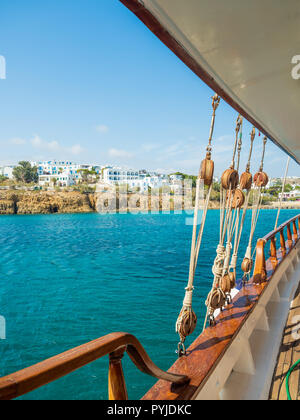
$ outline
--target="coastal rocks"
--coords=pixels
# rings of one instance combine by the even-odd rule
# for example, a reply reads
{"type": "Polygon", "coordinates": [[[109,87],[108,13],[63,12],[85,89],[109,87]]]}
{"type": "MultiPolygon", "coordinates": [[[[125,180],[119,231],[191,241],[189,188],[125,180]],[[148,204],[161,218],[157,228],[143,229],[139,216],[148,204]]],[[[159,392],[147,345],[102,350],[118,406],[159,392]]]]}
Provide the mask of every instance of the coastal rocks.
{"type": "Polygon", "coordinates": [[[9,200],[0,200],[0,214],[15,214],[16,212],[15,208],[15,204],[13,201],[9,200]]]}
{"type": "MultiPolygon", "coordinates": [[[[111,191],[103,191],[99,193],[92,193],[88,194],[75,191],[35,191],[13,190],[0,190],[0,215],[27,214],[79,213],[88,213],[96,211],[100,213],[116,213],[157,212],[161,211],[165,212],[180,211],[186,210],[189,211],[193,210],[193,205],[190,198],[184,198],[180,195],[173,195],[163,194],[152,195],[137,193],[114,193],[111,191]]],[[[295,202],[286,202],[282,203],[282,208],[300,208],[300,201],[295,202]]],[[[209,209],[219,209],[219,201],[210,201],[209,205],[209,209]]],[[[263,207],[272,209],[278,208],[278,203],[274,203],[263,207]]]]}
{"type": "Polygon", "coordinates": [[[88,195],[77,192],[59,192],[37,191],[18,191],[15,193],[8,191],[0,192],[0,214],[40,214],[63,213],[84,213],[93,212],[94,208],[88,195]]]}
{"type": "Polygon", "coordinates": [[[12,192],[8,191],[2,192],[1,190],[0,195],[0,214],[6,214],[10,215],[16,213],[16,204],[18,200],[18,196],[12,192]]]}

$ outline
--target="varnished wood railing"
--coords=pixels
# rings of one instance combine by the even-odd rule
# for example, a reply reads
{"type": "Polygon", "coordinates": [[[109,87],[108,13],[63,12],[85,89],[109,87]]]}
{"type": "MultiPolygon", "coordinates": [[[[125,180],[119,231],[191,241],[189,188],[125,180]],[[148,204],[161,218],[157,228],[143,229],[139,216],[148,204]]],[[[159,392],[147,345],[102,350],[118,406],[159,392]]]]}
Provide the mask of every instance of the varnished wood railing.
{"type": "Polygon", "coordinates": [[[60,378],[104,356],[109,355],[109,400],[124,400],[128,399],[121,359],[126,351],[130,358],[139,370],[158,379],[162,379],[178,385],[186,383],[190,380],[187,376],[169,373],[163,371],[154,364],[138,340],[130,334],[118,332],[120,333],[113,333],[68,351],[25,369],[7,376],[0,379],[0,400],[6,400],[13,399],[23,395],[60,378]]]}
{"type": "Polygon", "coordinates": [[[265,254],[266,250],[266,246],[270,241],[270,258],[274,271],[278,265],[279,261],[279,254],[282,260],[287,255],[299,238],[298,228],[300,232],[300,215],[297,215],[281,225],[277,229],[272,231],[264,237],[258,240],[256,250],[256,257],[253,278],[253,282],[258,284],[263,282],[267,279],[266,258],[265,254]],[[280,247],[277,247],[278,242],[277,241],[276,235],[280,235],[280,242],[279,240],[280,247]],[[284,237],[286,232],[287,239],[284,237]],[[279,249],[280,253],[278,253],[279,249]]]}

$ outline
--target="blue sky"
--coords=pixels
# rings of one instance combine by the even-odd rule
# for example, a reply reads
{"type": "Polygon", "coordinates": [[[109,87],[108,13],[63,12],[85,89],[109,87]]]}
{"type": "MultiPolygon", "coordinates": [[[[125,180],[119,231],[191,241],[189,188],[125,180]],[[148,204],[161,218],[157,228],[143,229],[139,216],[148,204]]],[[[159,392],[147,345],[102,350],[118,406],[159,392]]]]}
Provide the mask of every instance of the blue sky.
{"type": "MultiPolygon", "coordinates": [[[[117,0],[53,0],[49,1],[31,0],[2,0],[0,6],[0,55],[5,57],[7,65],[7,79],[0,81],[1,114],[0,119],[0,164],[15,163],[22,159],[40,160],[49,159],[68,159],[78,162],[107,163],[171,172],[178,170],[190,173],[197,173],[200,160],[204,157],[210,124],[212,91],[201,81],[132,14],[117,0]]],[[[216,175],[220,174],[229,164],[237,113],[222,101],[217,113],[213,155],[216,165],[216,175]]],[[[282,176],[286,160],[285,154],[269,142],[266,159],[266,169],[271,176],[282,176]]],[[[244,137],[243,166],[248,152],[251,125],[245,121],[243,133],[244,137]]],[[[258,137],[254,152],[253,171],[258,169],[262,137],[258,137]]],[[[299,175],[298,165],[291,163],[290,175],[299,175]]]]}

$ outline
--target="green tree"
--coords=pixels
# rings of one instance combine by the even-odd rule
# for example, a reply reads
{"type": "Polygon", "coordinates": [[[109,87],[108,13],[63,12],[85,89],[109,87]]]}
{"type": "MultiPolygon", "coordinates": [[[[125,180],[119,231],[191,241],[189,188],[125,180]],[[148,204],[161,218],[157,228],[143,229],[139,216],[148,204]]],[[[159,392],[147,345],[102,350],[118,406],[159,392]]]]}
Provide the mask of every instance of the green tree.
{"type": "Polygon", "coordinates": [[[13,175],[16,180],[20,182],[27,183],[37,183],[38,181],[38,177],[37,168],[36,166],[32,167],[29,161],[20,161],[18,165],[18,166],[13,169],[13,175]]]}
{"type": "Polygon", "coordinates": [[[85,183],[89,182],[93,176],[97,176],[97,173],[93,167],[92,170],[84,169],[80,169],[76,172],[80,173],[83,181],[85,183]]]}
{"type": "Polygon", "coordinates": [[[290,184],[286,184],[284,190],[284,192],[289,192],[293,190],[293,188],[290,184]]]}
{"type": "Polygon", "coordinates": [[[213,182],[213,186],[212,189],[217,192],[220,192],[220,183],[218,182],[213,182]]]}
{"type": "Polygon", "coordinates": [[[77,172],[81,175],[82,181],[85,183],[87,183],[89,174],[89,170],[87,169],[79,169],[77,172]]]}
{"type": "Polygon", "coordinates": [[[168,176],[173,175],[177,175],[181,176],[183,180],[191,180],[192,182],[192,187],[194,188],[196,187],[197,177],[197,176],[185,174],[186,173],[176,172],[171,174],[168,176]]]}

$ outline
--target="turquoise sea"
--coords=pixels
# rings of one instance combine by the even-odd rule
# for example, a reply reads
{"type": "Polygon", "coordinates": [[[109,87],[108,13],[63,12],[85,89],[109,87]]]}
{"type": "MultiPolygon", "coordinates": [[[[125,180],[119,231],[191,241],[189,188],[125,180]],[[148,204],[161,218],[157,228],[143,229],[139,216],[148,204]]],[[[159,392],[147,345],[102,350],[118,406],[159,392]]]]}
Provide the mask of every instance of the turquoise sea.
{"type": "MultiPolygon", "coordinates": [[[[167,370],[176,358],[175,351],[178,339],[175,329],[175,323],[182,301],[188,273],[190,244],[192,227],[186,224],[186,214],[112,215],[82,214],[76,215],[0,216],[0,315],[6,318],[7,340],[0,340],[0,376],[11,373],[79,345],[114,331],[124,331],[132,333],[139,339],[154,362],[163,369],[167,370]]],[[[107,385],[108,358],[106,357],[58,381],[27,395],[22,399],[107,399],[107,385]]],[[[196,282],[194,308],[199,318],[197,330],[189,341],[193,340],[200,331],[205,311],[204,302],[212,280],[211,270],[218,238],[219,211],[211,210],[208,215],[196,282]]],[[[139,399],[155,381],[137,370],[126,355],[124,359],[125,375],[130,399],[139,399]]],[[[262,210],[255,238],[262,236],[273,229],[276,216],[276,210],[262,210]]],[[[282,210],[280,218],[280,223],[297,214],[298,210],[282,210]]],[[[240,250],[245,251],[251,212],[249,212],[240,250]]]]}

